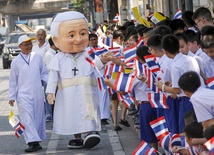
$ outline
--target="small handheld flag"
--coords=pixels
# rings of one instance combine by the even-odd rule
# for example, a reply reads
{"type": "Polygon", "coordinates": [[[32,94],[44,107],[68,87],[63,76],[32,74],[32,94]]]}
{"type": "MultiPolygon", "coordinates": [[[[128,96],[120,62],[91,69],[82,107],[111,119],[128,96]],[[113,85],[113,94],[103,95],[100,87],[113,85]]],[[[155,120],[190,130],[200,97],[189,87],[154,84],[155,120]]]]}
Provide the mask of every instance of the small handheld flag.
{"type": "Polygon", "coordinates": [[[205,143],[204,144],[210,152],[214,153],[214,136],[205,143]]]}
{"type": "Polygon", "coordinates": [[[207,86],[211,89],[214,89],[214,77],[211,78],[206,81],[207,86]]]}
{"type": "Polygon", "coordinates": [[[147,143],[144,141],[142,141],[137,148],[136,148],[132,154],[133,155],[156,155],[157,154],[157,150],[156,150],[147,143]]]}
{"type": "Polygon", "coordinates": [[[113,20],[113,22],[119,22],[119,14],[116,14],[116,15],[113,20]]]}
{"type": "Polygon", "coordinates": [[[181,19],[182,17],[182,13],[180,9],[178,9],[173,18],[174,19],[181,19]]]}

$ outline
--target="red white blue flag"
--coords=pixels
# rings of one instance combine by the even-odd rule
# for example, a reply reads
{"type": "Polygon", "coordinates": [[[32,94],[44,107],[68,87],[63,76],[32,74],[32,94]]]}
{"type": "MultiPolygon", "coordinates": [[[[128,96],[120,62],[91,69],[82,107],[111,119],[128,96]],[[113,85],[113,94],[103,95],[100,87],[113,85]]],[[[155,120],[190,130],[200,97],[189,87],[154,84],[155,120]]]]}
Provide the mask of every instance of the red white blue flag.
{"type": "MultiPolygon", "coordinates": [[[[146,71],[147,75],[146,75],[148,79],[147,85],[148,83],[148,88],[154,92],[156,93],[160,93],[160,89],[155,85],[155,81],[157,80],[157,74],[156,73],[152,73],[152,71],[151,70],[147,68],[147,73],[146,71]]],[[[159,78],[158,80],[160,80],[159,78]]]]}
{"type": "Polygon", "coordinates": [[[111,95],[115,93],[117,92],[112,89],[113,88],[108,88],[108,93],[111,95]]]}
{"type": "Polygon", "coordinates": [[[214,89],[214,77],[211,78],[206,81],[207,86],[211,89],[214,89]]]}
{"type": "Polygon", "coordinates": [[[100,78],[97,78],[99,89],[102,90],[107,89],[107,87],[105,83],[103,78],[102,77],[98,77],[100,78]]]}
{"type": "Polygon", "coordinates": [[[114,64],[113,62],[111,65],[110,63],[111,68],[110,69],[110,74],[112,74],[114,72],[123,72],[124,71],[124,67],[119,65],[114,64]]]}
{"type": "Polygon", "coordinates": [[[15,134],[18,139],[21,135],[22,134],[24,133],[25,128],[20,122],[16,128],[15,133],[15,134]]]}
{"type": "Polygon", "coordinates": [[[95,63],[94,62],[95,56],[94,49],[90,49],[89,51],[88,49],[88,54],[85,59],[87,60],[85,61],[88,61],[91,65],[95,67],[95,63]]]}
{"type": "Polygon", "coordinates": [[[189,154],[192,155],[200,155],[199,150],[198,152],[198,147],[194,146],[189,146],[188,148],[187,146],[188,152],[189,154]]]}
{"type": "Polygon", "coordinates": [[[153,73],[159,71],[160,71],[160,66],[157,62],[156,57],[153,55],[147,55],[149,56],[144,56],[146,62],[149,68],[153,73]]]}
{"type": "Polygon", "coordinates": [[[144,41],[143,41],[142,37],[141,37],[136,44],[136,46],[137,48],[144,45],[144,41]]]}
{"type": "Polygon", "coordinates": [[[214,153],[214,136],[205,143],[204,144],[211,153],[214,153]]]}
{"type": "Polygon", "coordinates": [[[118,100],[122,102],[127,108],[131,108],[129,107],[134,103],[135,99],[135,98],[128,93],[124,95],[123,95],[119,93],[117,93],[118,100]]]}
{"type": "Polygon", "coordinates": [[[108,48],[108,51],[113,53],[115,57],[118,57],[122,55],[121,50],[121,48],[119,47],[111,47],[113,48],[108,48]]]}
{"type": "Polygon", "coordinates": [[[137,76],[145,74],[146,65],[143,64],[136,59],[134,61],[134,66],[133,71],[134,69],[134,75],[137,76]]]}
{"type": "Polygon", "coordinates": [[[181,138],[180,134],[173,134],[170,140],[171,147],[178,146],[182,146],[181,139],[181,138]]]}
{"type": "Polygon", "coordinates": [[[156,150],[147,143],[144,141],[142,141],[137,148],[136,148],[132,154],[133,155],[156,155],[157,154],[157,150],[156,150]]]}
{"type": "Polygon", "coordinates": [[[167,109],[169,108],[167,104],[166,103],[166,95],[162,93],[148,93],[148,100],[149,100],[152,107],[155,108],[162,108],[167,109]]]}
{"type": "Polygon", "coordinates": [[[96,50],[94,51],[97,56],[98,56],[108,51],[105,47],[101,47],[103,48],[93,48],[96,50]]]}
{"type": "Polygon", "coordinates": [[[159,146],[163,148],[165,150],[169,152],[170,152],[169,141],[170,143],[170,134],[169,134],[167,135],[166,135],[158,141],[159,146]]]}
{"type": "Polygon", "coordinates": [[[113,47],[113,38],[105,37],[104,36],[102,40],[103,44],[104,44],[110,47],[113,47]]]}
{"type": "Polygon", "coordinates": [[[150,125],[154,132],[157,138],[158,140],[159,138],[159,140],[163,138],[167,135],[169,134],[169,132],[167,126],[166,121],[164,116],[163,116],[161,117],[160,117],[155,120],[150,122],[150,125]]]}
{"type": "Polygon", "coordinates": [[[132,92],[132,88],[134,81],[134,76],[130,75],[131,74],[126,74],[122,72],[118,72],[115,83],[114,84],[114,90],[119,91],[127,92],[131,93],[132,92]]]}
{"type": "Polygon", "coordinates": [[[178,9],[173,18],[174,19],[182,19],[182,13],[180,9],[178,9]]]}
{"type": "Polygon", "coordinates": [[[116,14],[116,15],[113,20],[113,22],[119,22],[119,14],[116,14]]]}
{"type": "Polygon", "coordinates": [[[131,61],[135,61],[134,60],[136,56],[136,46],[135,45],[124,49],[123,51],[124,57],[124,62],[126,63],[131,61]]]}

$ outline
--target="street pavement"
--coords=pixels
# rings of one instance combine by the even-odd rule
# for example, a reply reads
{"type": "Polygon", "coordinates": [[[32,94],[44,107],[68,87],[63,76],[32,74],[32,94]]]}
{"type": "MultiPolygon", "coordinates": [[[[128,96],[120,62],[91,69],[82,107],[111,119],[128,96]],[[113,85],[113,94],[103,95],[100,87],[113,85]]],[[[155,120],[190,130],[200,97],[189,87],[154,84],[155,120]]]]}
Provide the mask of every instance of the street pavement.
{"type": "MultiPolygon", "coordinates": [[[[127,119],[131,125],[129,128],[122,125],[123,130],[117,132],[113,130],[113,125],[111,119],[107,121],[111,124],[102,127],[102,131],[100,133],[101,137],[101,141],[95,148],[89,149],[68,149],[67,147],[68,141],[74,137],[71,135],[65,136],[52,133],[52,122],[47,122],[46,129],[47,138],[40,145],[44,148],[34,153],[30,153],[30,155],[39,154],[39,155],[48,154],[55,155],[53,154],[62,155],[131,155],[140,142],[139,136],[135,130],[134,130],[132,117],[127,115],[127,119]]],[[[12,107],[8,105],[8,95],[9,75],[10,69],[2,70],[2,59],[0,55],[0,155],[15,155],[28,154],[23,151],[27,146],[24,141],[23,134],[20,138],[16,138],[14,134],[15,129],[10,125],[8,121],[8,116],[11,109],[16,115],[18,114],[16,106],[12,107]]],[[[69,121],[69,118],[64,122],[69,121]]]]}

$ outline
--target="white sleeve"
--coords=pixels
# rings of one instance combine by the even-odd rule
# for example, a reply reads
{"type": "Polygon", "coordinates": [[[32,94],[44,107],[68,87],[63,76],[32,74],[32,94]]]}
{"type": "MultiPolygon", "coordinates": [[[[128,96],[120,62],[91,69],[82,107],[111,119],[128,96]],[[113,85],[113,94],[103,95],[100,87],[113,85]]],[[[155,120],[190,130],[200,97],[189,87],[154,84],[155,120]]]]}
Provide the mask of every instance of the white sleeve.
{"type": "Polygon", "coordinates": [[[58,80],[58,72],[53,70],[50,70],[47,84],[46,93],[50,93],[55,94],[56,88],[57,88],[58,80]]]}

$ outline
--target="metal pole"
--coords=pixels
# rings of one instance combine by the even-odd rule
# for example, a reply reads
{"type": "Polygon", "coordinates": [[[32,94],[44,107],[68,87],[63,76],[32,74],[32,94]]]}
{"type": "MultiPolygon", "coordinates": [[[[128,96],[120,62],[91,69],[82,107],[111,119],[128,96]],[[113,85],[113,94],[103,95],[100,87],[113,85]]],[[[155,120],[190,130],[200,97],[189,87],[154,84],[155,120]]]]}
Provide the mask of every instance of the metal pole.
{"type": "Polygon", "coordinates": [[[182,10],[182,5],[181,0],[177,0],[178,8],[182,10]]]}
{"type": "Polygon", "coordinates": [[[185,0],[185,4],[186,10],[193,11],[193,4],[192,0],[185,0]]]}

